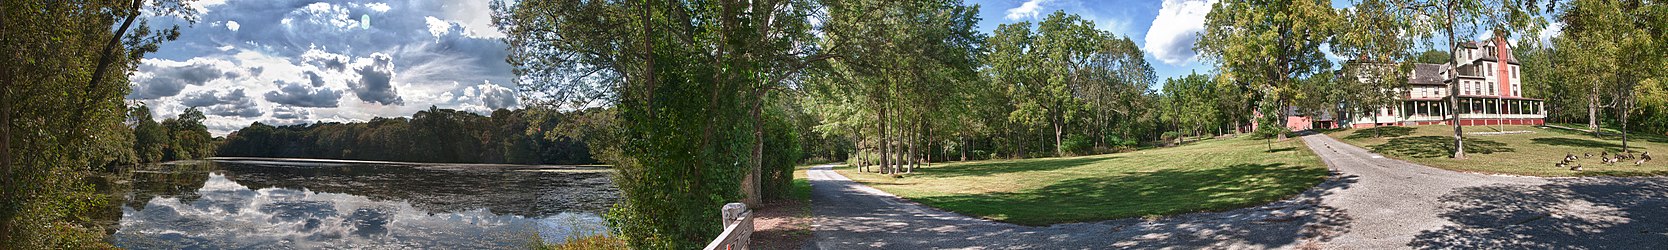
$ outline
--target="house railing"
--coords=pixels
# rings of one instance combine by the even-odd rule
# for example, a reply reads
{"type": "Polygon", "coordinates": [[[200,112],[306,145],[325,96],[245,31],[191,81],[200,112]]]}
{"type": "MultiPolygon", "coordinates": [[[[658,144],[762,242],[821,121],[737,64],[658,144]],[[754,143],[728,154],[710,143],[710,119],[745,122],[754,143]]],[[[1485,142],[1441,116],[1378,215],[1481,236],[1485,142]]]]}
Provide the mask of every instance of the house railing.
{"type": "Polygon", "coordinates": [[[741,203],[728,203],[721,208],[722,223],[724,227],[724,231],[704,248],[706,250],[743,250],[748,249],[748,244],[750,237],[754,230],[753,224],[753,215],[746,205],[741,203]]]}

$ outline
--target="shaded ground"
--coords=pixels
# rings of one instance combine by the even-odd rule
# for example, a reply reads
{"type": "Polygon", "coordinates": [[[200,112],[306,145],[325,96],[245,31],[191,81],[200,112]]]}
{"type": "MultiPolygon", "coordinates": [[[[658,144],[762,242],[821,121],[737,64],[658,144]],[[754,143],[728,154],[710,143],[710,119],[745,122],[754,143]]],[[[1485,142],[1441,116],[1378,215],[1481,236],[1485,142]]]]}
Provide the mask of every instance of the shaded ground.
{"type": "Polygon", "coordinates": [[[1418,248],[1473,249],[1638,249],[1659,248],[1668,244],[1668,183],[1668,179],[1657,177],[1633,178],[1601,177],[1556,179],[1544,185],[1494,185],[1466,188],[1440,197],[1441,217],[1455,223],[1437,229],[1420,232],[1409,245],[1418,248]]]}
{"type": "Polygon", "coordinates": [[[811,227],[812,219],[807,202],[795,200],[787,200],[766,204],[755,210],[755,232],[751,235],[749,247],[755,249],[798,249],[805,245],[806,241],[811,240],[811,227]]]}

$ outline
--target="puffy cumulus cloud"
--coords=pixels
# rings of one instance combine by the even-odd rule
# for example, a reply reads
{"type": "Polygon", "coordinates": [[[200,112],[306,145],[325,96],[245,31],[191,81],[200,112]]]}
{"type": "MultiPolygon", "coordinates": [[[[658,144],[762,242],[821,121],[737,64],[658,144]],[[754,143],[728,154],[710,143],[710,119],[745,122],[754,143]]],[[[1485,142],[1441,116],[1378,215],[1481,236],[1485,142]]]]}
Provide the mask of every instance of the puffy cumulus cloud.
{"type": "Polygon", "coordinates": [[[494,110],[502,108],[516,108],[518,105],[518,98],[515,91],[507,87],[489,82],[484,82],[480,84],[463,87],[440,95],[440,98],[446,100],[458,109],[471,112],[486,114],[494,110]]]}
{"type": "Polygon", "coordinates": [[[1029,0],[1024,2],[1019,6],[1006,10],[1006,14],[1005,18],[1009,20],[1016,20],[1028,18],[1034,18],[1038,16],[1044,3],[1050,2],[1052,0],[1029,0]]]}
{"type": "Polygon", "coordinates": [[[324,69],[339,71],[345,71],[350,60],[348,56],[328,52],[318,48],[310,46],[308,50],[299,56],[299,60],[303,63],[312,65],[324,69]]]}
{"type": "Polygon", "coordinates": [[[254,101],[246,95],[244,89],[236,89],[224,95],[220,95],[218,90],[213,90],[194,92],[180,99],[180,103],[188,107],[200,107],[205,108],[204,113],[209,115],[233,117],[258,117],[263,115],[264,113],[254,101]]]}
{"type": "Polygon", "coordinates": [[[219,96],[216,96],[216,91],[201,91],[184,95],[180,100],[180,104],[190,107],[205,107],[220,104],[219,96]]]}
{"type": "Polygon", "coordinates": [[[238,72],[238,68],[225,61],[219,60],[193,60],[181,62],[153,59],[145,59],[139,67],[139,73],[130,78],[130,86],[132,90],[126,98],[144,100],[176,96],[189,85],[201,86],[211,81],[243,76],[238,72]]]}
{"type": "MultiPolygon", "coordinates": [[[[362,121],[377,117],[407,116],[429,106],[463,109],[467,106],[486,109],[516,106],[508,84],[515,79],[506,60],[506,45],[496,38],[504,36],[493,27],[487,1],[411,0],[267,0],[259,1],[231,1],[200,6],[199,25],[182,25],[181,37],[149,55],[170,63],[144,65],[131,76],[133,92],[129,99],[147,101],[160,117],[182,111],[190,104],[204,104],[230,95],[229,90],[243,89],[253,104],[237,110],[224,103],[220,113],[245,115],[264,110],[262,117],[211,116],[207,119],[228,126],[247,126],[250,122],[293,121],[362,121]],[[184,67],[199,61],[211,63],[219,72],[184,67]],[[478,86],[458,83],[480,83],[489,82],[497,86],[478,86]],[[361,101],[343,100],[350,95],[361,101]],[[218,90],[206,96],[199,92],[218,90]]],[[[174,24],[160,19],[156,25],[174,24]]],[[[229,132],[211,129],[211,133],[222,134],[229,132]]]]}
{"type": "Polygon", "coordinates": [[[315,88],[299,83],[290,83],[282,81],[273,81],[278,86],[280,90],[270,91],[263,94],[266,101],[272,102],[278,104],[300,107],[337,107],[341,95],[339,91],[326,88],[315,88]]]}
{"type": "Polygon", "coordinates": [[[369,58],[369,64],[355,69],[360,76],[359,80],[350,84],[353,91],[362,101],[370,103],[377,103],[385,105],[403,105],[404,103],[392,81],[394,74],[394,65],[391,57],[385,54],[378,53],[373,55],[369,58]]]}
{"type": "Polygon", "coordinates": [[[312,71],[306,71],[304,74],[308,80],[309,83],[314,87],[322,87],[325,83],[325,79],[316,72],[312,71]]]}
{"type": "Polygon", "coordinates": [[[309,118],[310,113],[306,108],[292,107],[278,107],[273,110],[271,118],[284,121],[274,123],[279,124],[290,124],[299,123],[297,121],[303,121],[309,118]]]}
{"type": "Polygon", "coordinates": [[[1182,65],[1197,59],[1197,53],[1193,49],[1194,44],[1198,41],[1204,28],[1204,20],[1216,0],[1165,0],[1146,35],[1143,48],[1164,63],[1174,65],[1182,65]]]}
{"type": "Polygon", "coordinates": [[[441,37],[449,33],[452,27],[451,23],[444,21],[432,16],[425,17],[425,22],[427,23],[430,34],[436,37],[441,37]]]}

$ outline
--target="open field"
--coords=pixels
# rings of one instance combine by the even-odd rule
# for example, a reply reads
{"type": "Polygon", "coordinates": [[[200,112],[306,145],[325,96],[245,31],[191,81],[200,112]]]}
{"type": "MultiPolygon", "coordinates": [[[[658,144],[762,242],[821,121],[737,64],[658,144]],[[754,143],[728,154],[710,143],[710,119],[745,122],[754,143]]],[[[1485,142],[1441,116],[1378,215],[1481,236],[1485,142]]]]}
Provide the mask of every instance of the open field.
{"type": "Polygon", "coordinates": [[[871,173],[862,173],[849,166],[836,170],[851,179],[905,198],[952,212],[1023,225],[1044,225],[1060,223],[1094,221],[1141,216],[1157,216],[1204,211],[1217,211],[1256,205],[1278,200],[1306,190],[1322,181],[1327,172],[1325,165],[1298,140],[1274,142],[1270,151],[1263,140],[1237,139],[1203,140],[1182,146],[1094,156],[1013,160],[998,160],[935,164],[899,178],[871,173]]]}
{"type": "MultiPolygon", "coordinates": [[[[1597,159],[1599,153],[1608,151],[1613,154],[1622,150],[1619,136],[1594,137],[1587,133],[1563,129],[1506,125],[1506,131],[1527,131],[1531,133],[1496,135],[1466,135],[1466,144],[1469,160],[1449,159],[1452,143],[1452,127],[1443,125],[1432,126],[1388,127],[1334,131],[1327,134],[1350,144],[1367,148],[1381,154],[1429,166],[1459,171],[1502,174],[1541,176],[1631,176],[1668,174],[1668,160],[1658,159],[1636,167],[1631,160],[1606,166],[1597,159]],[[1583,158],[1573,163],[1582,165],[1584,170],[1579,172],[1554,166],[1568,152],[1583,158]],[[1592,153],[1594,157],[1586,157],[1585,153],[1592,153]],[[1376,131],[1382,137],[1373,137],[1376,131]]],[[[1668,153],[1668,139],[1658,135],[1632,135],[1629,145],[1633,151],[1655,152],[1653,157],[1661,157],[1660,153],[1668,153]]],[[[1499,128],[1494,126],[1467,126],[1465,132],[1495,132],[1499,128]]]]}

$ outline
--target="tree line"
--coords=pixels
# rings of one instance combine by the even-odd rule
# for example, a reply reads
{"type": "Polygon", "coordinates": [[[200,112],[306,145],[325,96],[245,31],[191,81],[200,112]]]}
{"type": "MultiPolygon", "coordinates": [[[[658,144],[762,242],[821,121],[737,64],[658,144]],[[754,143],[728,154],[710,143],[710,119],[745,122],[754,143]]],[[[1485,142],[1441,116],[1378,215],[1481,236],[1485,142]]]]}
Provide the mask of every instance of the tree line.
{"type": "Polygon", "coordinates": [[[378,117],[365,122],[339,123],[335,122],[274,126],[257,122],[227,135],[217,149],[217,156],[342,159],[423,162],[544,164],[596,164],[584,142],[565,136],[547,137],[542,135],[559,128],[573,116],[584,116],[583,110],[564,113],[527,109],[510,110],[499,109],[486,116],[464,111],[431,107],[409,117],[384,118],[378,117]]]}

